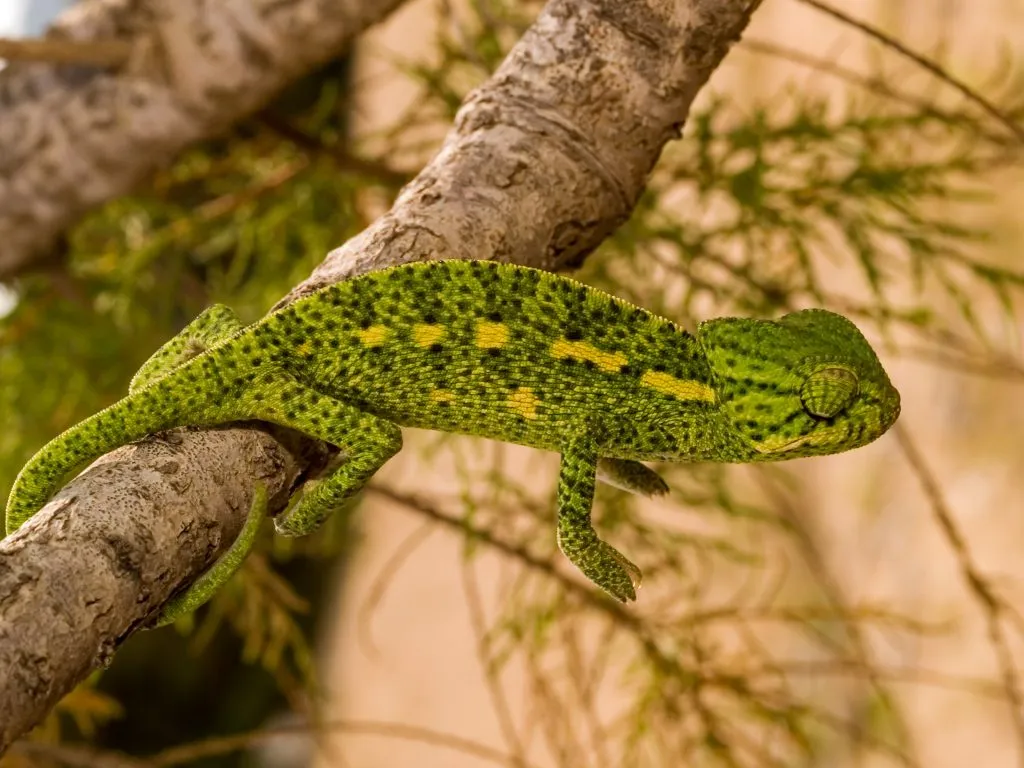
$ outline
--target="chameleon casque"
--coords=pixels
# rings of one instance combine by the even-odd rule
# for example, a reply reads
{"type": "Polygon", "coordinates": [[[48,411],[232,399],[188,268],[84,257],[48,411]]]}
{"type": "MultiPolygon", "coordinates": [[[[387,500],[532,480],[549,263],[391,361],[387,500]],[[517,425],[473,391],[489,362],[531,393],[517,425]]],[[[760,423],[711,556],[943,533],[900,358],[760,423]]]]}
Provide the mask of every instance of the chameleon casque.
{"type": "MultiPolygon", "coordinates": [[[[277,532],[291,536],[308,534],[355,494],[402,445],[401,425],[476,435],[561,453],[557,498],[557,541],[563,553],[593,582],[621,601],[634,600],[640,569],[596,535],[590,517],[596,479],[645,495],[664,493],[668,486],[641,461],[762,462],[836,453],[867,444],[885,432],[899,415],[900,399],[868,342],[848,319],[824,310],[803,310],[775,320],[720,318],[702,322],[694,336],[666,319],[569,278],[528,268],[485,261],[432,261],[405,265],[366,274],[319,290],[246,327],[225,306],[212,306],[157,352],[135,376],[128,396],[56,437],[31,459],[17,478],[6,508],[6,531],[11,534],[44,505],[74,469],[119,446],[171,427],[257,419],[289,427],[340,447],[346,460],[322,481],[308,484],[296,504],[275,519],[277,532]]],[[[266,497],[255,500],[250,522],[230,551],[162,617],[167,620],[205,600],[226,580],[250,547],[266,497]]]]}

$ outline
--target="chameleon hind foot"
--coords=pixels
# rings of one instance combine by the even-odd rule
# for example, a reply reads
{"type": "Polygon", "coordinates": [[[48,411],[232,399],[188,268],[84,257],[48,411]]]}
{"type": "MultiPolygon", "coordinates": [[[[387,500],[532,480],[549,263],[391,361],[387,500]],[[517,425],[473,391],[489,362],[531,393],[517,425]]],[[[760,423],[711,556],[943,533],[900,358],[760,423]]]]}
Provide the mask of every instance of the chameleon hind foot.
{"type": "Polygon", "coordinates": [[[628,602],[636,600],[636,590],[641,586],[642,572],[638,567],[610,545],[603,541],[591,530],[581,535],[576,532],[566,532],[560,527],[558,535],[558,545],[565,556],[589,579],[621,602],[628,602]]]}
{"type": "Polygon", "coordinates": [[[238,570],[253,547],[259,527],[266,515],[268,503],[266,487],[261,483],[256,483],[251,506],[242,530],[227,552],[219,558],[184,592],[169,599],[164,605],[159,615],[147,628],[154,629],[172,623],[178,618],[192,612],[211,599],[238,570]]]}

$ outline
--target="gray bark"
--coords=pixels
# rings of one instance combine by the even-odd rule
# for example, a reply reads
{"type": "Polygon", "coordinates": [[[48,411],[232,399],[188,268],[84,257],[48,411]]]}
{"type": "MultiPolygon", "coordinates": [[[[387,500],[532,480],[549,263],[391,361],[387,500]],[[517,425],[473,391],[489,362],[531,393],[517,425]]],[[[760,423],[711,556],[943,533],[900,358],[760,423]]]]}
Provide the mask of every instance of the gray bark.
{"type": "MultiPolygon", "coordinates": [[[[553,0],[493,77],[466,100],[439,154],[402,193],[392,210],[360,235],[328,255],[309,280],[296,287],[284,302],[351,275],[399,263],[432,258],[489,258],[552,269],[575,265],[628,217],[664,144],[678,135],[694,97],[740,35],[758,0],[553,0]]],[[[251,482],[260,478],[279,499],[309,462],[260,430],[186,430],[169,453],[156,438],[115,452],[101,466],[77,478],[29,524],[0,547],[0,750],[38,721],[61,695],[109,655],[176,587],[195,577],[239,530],[249,503],[251,482]]]]}
{"type": "Polygon", "coordinates": [[[56,39],[101,42],[116,53],[119,44],[132,52],[120,68],[84,65],[51,66],[17,61],[0,73],[0,254],[0,281],[40,265],[61,236],[80,216],[101,203],[127,193],[194,142],[214,136],[270,100],[281,87],[339,53],[357,35],[401,4],[403,0],[245,0],[86,0],[65,13],[49,34],[56,39]]]}

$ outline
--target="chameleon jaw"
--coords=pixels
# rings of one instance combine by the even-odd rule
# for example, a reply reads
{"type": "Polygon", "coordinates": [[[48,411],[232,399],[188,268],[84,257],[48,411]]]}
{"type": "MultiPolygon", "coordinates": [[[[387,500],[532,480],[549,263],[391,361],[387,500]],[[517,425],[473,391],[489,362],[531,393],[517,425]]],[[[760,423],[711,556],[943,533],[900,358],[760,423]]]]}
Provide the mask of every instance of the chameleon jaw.
{"type": "Polygon", "coordinates": [[[761,454],[769,455],[788,452],[801,447],[811,441],[811,435],[806,435],[787,442],[780,442],[779,438],[769,438],[753,444],[754,450],[761,454]]]}

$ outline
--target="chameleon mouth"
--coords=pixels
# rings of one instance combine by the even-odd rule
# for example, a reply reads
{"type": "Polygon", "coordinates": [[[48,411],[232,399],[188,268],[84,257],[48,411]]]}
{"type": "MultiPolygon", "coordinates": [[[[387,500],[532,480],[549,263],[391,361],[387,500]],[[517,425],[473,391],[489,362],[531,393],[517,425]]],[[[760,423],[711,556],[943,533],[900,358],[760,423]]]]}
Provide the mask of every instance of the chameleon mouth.
{"type": "Polygon", "coordinates": [[[754,449],[759,453],[766,454],[773,454],[782,453],[794,450],[803,446],[810,442],[813,436],[807,435],[785,442],[783,438],[770,438],[753,444],[754,449]]]}
{"type": "Polygon", "coordinates": [[[901,399],[898,391],[894,388],[890,388],[888,395],[885,400],[882,411],[882,417],[883,431],[893,425],[901,413],[901,399]]]}

